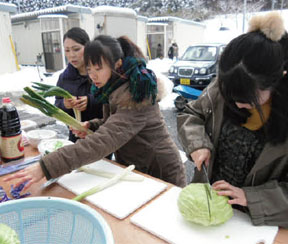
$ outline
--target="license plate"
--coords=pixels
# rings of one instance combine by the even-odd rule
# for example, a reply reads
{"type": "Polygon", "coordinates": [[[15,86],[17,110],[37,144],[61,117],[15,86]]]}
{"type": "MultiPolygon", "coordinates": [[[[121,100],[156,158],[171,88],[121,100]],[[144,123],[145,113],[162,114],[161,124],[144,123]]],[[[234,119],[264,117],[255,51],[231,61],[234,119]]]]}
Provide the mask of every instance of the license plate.
{"type": "Polygon", "coordinates": [[[190,85],[190,79],[186,79],[182,78],[180,80],[180,84],[185,85],[190,85]]]}

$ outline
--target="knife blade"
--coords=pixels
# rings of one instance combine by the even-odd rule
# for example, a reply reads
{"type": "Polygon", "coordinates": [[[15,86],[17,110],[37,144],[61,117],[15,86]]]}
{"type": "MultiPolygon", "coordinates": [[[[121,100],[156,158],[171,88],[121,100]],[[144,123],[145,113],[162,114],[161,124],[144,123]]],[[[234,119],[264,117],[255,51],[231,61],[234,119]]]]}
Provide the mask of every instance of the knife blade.
{"type": "Polygon", "coordinates": [[[42,190],[46,188],[52,184],[57,182],[60,178],[60,177],[56,178],[53,178],[42,184],[40,189],[42,190]]]}
{"type": "Polygon", "coordinates": [[[209,218],[211,221],[211,212],[210,201],[212,201],[212,189],[208,175],[207,169],[205,163],[204,165],[204,161],[201,166],[205,176],[206,180],[206,184],[205,182],[204,187],[206,192],[207,202],[209,218]]]}
{"type": "Polygon", "coordinates": [[[203,161],[202,165],[202,169],[204,172],[205,177],[207,185],[206,183],[205,186],[206,186],[208,191],[207,192],[210,199],[211,201],[212,199],[212,189],[208,175],[207,169],[205,164],[203,161]]]}

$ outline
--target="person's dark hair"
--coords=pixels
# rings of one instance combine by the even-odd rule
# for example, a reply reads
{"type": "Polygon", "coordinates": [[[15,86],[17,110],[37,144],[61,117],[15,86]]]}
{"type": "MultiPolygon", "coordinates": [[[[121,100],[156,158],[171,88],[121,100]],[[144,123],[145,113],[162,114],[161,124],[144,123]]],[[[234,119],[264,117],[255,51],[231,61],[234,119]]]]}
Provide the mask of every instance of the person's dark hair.
{"type": "Polygon", "coordinates": [[[86,44],[84,54],[84,62],[87,67],[90,61],[93,65],[97,65],[102,66],[101,57],[108,64],[110,68],[114,71],[115,63],[120,59],[128,56],[145,58],[144,56],[139,48],[126,36],[122,36],[117,39],[110,36],[104,35],[100,35],[96,37],[92,41],[86,44]]]}
{"type": "Polygon", "coordinates": [[[73,40],[78,43],[84,46],[88,43],[90,39],[86,31],[78,27],[73,27],[66,32],[63,37],[63,42],[68,38],[73,40]]]}
{"type": "Polygon", "coordinates": [[[260,30],[256,30],[237,37],[229,43],[222,54],[219,62],[218,79],[220,91],[225,101],[225,113],[231,120],[240,124],[245,123],[250,114],[247,109],[239,109],[234,102],[247,103],[255,106],[262,118],[263,114],[258,99],[257,90],[271,90],[272,97],[271,112],[270,117],[264,127],[267,133],[267,140],[273,143],[283,142],[288,137],[288,89],[287,76],[283,77],[284,66],[287,52],[288,38],[284,34],[281,40],[276,41],[269,38],[260,30]]]}

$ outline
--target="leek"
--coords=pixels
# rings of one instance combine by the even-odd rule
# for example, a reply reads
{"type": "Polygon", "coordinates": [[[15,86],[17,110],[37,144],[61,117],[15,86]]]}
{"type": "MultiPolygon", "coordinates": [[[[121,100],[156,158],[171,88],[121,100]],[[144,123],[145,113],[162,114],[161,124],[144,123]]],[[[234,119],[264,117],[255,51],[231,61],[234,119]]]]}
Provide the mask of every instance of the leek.
{"type": "Polygon", "coordinates": [[[112,178],[107,181],[96,186],[81,194],[72,199],[72,200],[81,201],[82,199],[94,194],[107,188],[115,184],[121,179],[131,172],[135,167],[135,165],[131,165],[125,169],[120,173],[116,175],[112,178]]]}
{"type": "Polygon", "coordinates": [[[47,101],[43,96],[38,93],[34,91],[29,87],[25,87],[24,89],[28,94],[29,95],[24,94],[20,99],[22,102],[26,104],[36,108],[46,115],[54,118],[77,130],[84,132],[87,132],[87,134],[92,134],[93,132],[84,128],[81,123],[71,116],[62,110],[47,101]]]}
{"type": "MultiPolygon", "coordinates": [[[[115,174],[107,171],[102,170],[94,169],[88,166],[83,166],[77,169],[78,172],[85,172],[85,173],[94,175],[106,178],[112,178],[116,175],[115,174]]],[[[130,181],[142,181],[144,180],[144,176],[135,174],[128,174],[121,178],[121,180],[130,181]]]]}
{"type": "MultiPolygon", "coordinates": [[[[49,85],[37,82],[31,82],[35,85],[32,85],[32,87],[40,91],[39,94],[41,94],[44,98],[52,96],[57,96],[69,99],[70,98],[75,99],[75,97],[63,88],[57,86],[49,85]]],[[[73,110],[76,120],[81,121],[81,111],[77,110],[78,109],[73,108],[73,110]]]]}

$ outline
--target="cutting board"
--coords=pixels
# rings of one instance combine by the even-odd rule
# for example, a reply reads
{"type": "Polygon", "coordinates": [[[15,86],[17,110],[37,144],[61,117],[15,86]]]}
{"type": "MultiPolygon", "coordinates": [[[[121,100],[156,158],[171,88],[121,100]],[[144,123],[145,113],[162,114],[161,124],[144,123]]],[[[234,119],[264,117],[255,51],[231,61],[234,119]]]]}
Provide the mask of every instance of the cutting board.
{"type": "Polygon", "coordinates": [[[237,210],[234,210],[234,216],[228,221],[222,225],[211,227],[205,227],[190,223],[184,220],[177,206],[177,201],[181,188],[173,187],[131,217],[131,222],[136,225],[170,243],[177,244],[256,244],[262,241],[266,244],[272,244],[278,230],[278,227],[263,226],[259,227],[253,226],[249,218],[249,216],[237,210]]]}
{"type": "MultiPolygon", "coordinates": [[[[144,180],[135,182],[131,181],[120,181],[116,184],[86,198],[88,201],[119,219],[122,219],[126,217],[134,211],[159,194],[167,188],[166,184],[144,176],[144,180]]],[[[72,171],[74,172],[62,176],[58,182],[62,186],[77,195],[86,191],[95,186],[109,179],[81,172],[72,171]]],[[[124,169],[120,167],[103,160],[100,160],[89,165],[89,167],[114,173],[119,173],[124,169]]]]}

